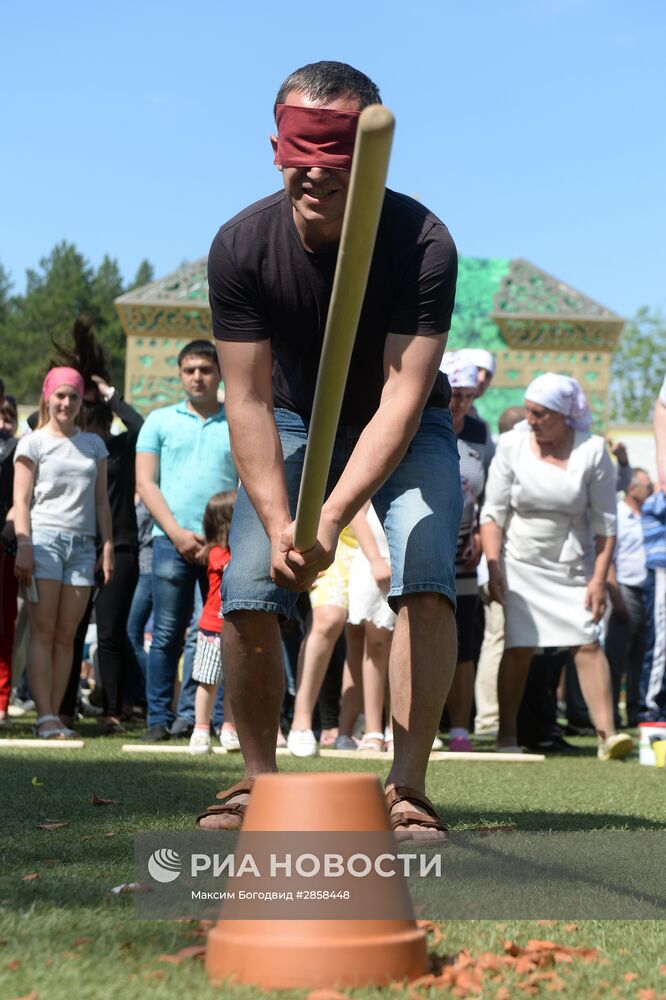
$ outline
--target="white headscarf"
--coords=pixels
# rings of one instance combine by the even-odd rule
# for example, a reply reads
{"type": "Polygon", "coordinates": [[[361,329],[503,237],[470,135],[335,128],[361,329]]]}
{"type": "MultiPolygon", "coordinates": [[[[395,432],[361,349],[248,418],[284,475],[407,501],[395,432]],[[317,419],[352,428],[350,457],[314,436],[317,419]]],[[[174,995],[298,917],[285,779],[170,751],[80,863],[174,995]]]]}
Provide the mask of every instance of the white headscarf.
{"type": "Polygon", "coordinates": [[[592,414],[585,394],[577,380],[572,377],[549,372],[537,377],[531,382],[525,393],[525,400],[532,402],[564,415],[567,419],[566,424],[576,430],[588,431],[592,422],[592,414]]]}
{"type": "Polygon", "coordinates": [[[478,376],[477,367],[467,359],[462,357],[463,351],[459,352],[445,352],[439,369],[447,375],[450,384],[452,388],[472,388],[476,389],[478,384],[478,376]]]}
{"type": "Polygon", "coordinates": [[[464,348],[457,353],[464,358],[467,363],[473,364],[478,368],[482,368],[490,372],[493,377],[496,370],[496,362],[492,353],[484,349],[464,348]]]}

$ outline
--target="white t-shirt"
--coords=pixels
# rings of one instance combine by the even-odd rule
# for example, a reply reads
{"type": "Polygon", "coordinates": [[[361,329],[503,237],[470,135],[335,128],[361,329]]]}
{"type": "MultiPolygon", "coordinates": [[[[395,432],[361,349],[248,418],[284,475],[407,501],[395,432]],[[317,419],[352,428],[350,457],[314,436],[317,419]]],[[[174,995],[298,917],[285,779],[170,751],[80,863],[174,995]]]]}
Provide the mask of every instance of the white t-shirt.
{"type": "Polygon", "coordinates": [[[97,475],[97,463],[109,455],[103,440],[96,434],[78,431],[71,438],[56,436],[43,428],[21,438],[15,450],[15,460],[23,455],[35,464],[35,476],[30,516],[32,529],[37,527],[52,530],[61,530],[83,535],[96,536],[95,488],[97,475]]]}

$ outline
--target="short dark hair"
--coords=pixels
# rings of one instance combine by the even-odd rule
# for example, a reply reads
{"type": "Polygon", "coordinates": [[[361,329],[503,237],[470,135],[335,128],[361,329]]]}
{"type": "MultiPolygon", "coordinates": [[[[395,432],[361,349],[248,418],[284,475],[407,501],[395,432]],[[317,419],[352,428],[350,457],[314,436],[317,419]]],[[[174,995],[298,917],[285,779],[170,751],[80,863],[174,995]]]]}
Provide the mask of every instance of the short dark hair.
{"type": "Polygon", "coordinates": [[[274,113],[278,104],[283,104],[290,93],[296,91],[304,93],[310,100],[326,104],[339,97],[356,97],[362,109],[372,104],[382,103],[378,86],[364,74],[346,63],[334,61],[321,61],[316,63],[308,64],[290,74],[282,84],[278,91],[274,107],[274,113]]]}
{"type": "Polygon", "coordinates": [[[216,350],[214,344],[207,340],[202,339],[198,339],[190,342],[182,348],[177,357],[177,362],[180,369],[185,358],[189,356],[195,356],[207,358],[214,362],[219,367],[219,363],[216,350]]]}
{"type": "Polygon", "coordinates": [[[228,545],[229,531],[233,509],[238,493],[234,490],[217,493],[210,497],[205,509],[203,519],[203,528],[206,541],[211,546],[218,545],[225,549],[228,545]]]}
{"type": "Polygon", "coordinates": [[[512,429],[515,425],[526,417],[525,407],[516,405],[506,408],[500,416],[498,424],[500,434],[505,433],[512,429]]]}
{"type": "Polygon", "coordinates": [[[18,416],[16,398],[10,395],[6,395],[0,399],[0,414],[7,419],[17,420],[18,416]]]}
{"type": "Polygon", "coordinates": [[[651,481],[651,476],[647,470],[641,467],[632,467],[630,485],[635,485],[637,481],[639,475],[646,475],[651,481]]]}

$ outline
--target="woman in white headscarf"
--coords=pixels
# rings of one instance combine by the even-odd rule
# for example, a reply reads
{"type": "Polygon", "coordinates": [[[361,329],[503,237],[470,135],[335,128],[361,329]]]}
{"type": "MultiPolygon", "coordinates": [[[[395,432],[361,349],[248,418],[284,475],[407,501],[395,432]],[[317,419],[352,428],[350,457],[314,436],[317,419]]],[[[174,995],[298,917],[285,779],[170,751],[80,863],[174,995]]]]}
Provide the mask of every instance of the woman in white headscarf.
{"type": "Polygon", "coordinates": [[[606,607],[606,578],[615,542],[616,522],[615,474],[602,437],[590,434],[591,416],[585,395],[575,378],[549,373],[535,378],[525,393],[526,421],[502,436],[490,469],[481,519],[482,543],[489,565],[491,597],[505,606],[506,639],[498,680],[500,718],[498,749],[520,752],[516,744],[516,720],[532,656],[537,647],[571,647],[582,691],[598,732],[600,759],[626,756],[633,744],[629,736],[615,733],[608,663],[599,643],[600,623],[606,607]]]}

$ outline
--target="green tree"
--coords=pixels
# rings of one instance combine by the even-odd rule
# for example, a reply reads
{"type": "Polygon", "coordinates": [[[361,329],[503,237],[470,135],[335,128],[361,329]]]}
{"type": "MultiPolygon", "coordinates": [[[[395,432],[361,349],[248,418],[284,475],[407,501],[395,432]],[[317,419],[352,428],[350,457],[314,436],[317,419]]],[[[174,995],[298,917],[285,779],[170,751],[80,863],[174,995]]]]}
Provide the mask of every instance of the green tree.
{"type": "Polygon", "coordinates": [[[11,276],[0,262],[0,332],[2,332],[4,326],[9,318],[12,306],[11,291],[13,284],[11,276]]]}
{"type": "Polygon", "coordinates": [[[96,271],[74,245],[63,241],[55,246],[49,255],[40,260],[38,268],[28,270],[25,296],[9,297],[9,276],[0,267],[0,336],[2,343],[2,374],[6,384],[22,401],[33,402],[38,398],[44,374],[50,360],[56,357],[53,341],[69,347],[69,335],[74,319],[81,314],[91,314],[95,325],[95,334],[107,352],[111,380],[119,387],[123,386],[126,343],[113,302],[125,290],[117,261],[106,255],[96,271]]]}
{"type": "Polygon", "coordinates": [[[49,256],[41,259],[37,270],[30,269],[27,273],[26,295],[15,298],[6,331],[3,363],[9,377],[7,381],[20,400],[35,401],[38,397],[44,372],[53,353],[53,338],[65,341],[75,315],[91,310],[92,269],[74,245],[63,241],[54,248],[49,256]]]}
{"type": "Polygon", "coordinates": [[[151,263],[145,258],[140,264],[135,277],[128,290],[140,287],[153,281],[154,279],[154,269],[151,263]]]}
{"type": "Polygon", "coordinates": [[[650,422],[654,404],[666,372],[664,361],[666,357],[666,319],[660,309],[653,309],[643,306],[626,326],[612,360],[610,401],[611,419],[618,422],[650,422]]]}
{"type": "Polygon", "coordinates": [[[105,256],[92,280],[90,312],[95,322],[95,334],[107,353],[112,383],[122,388],[124,380],[125,350],[125,338],[119,318],[114,306],[114,299],[124,292],[121,273],[117,261],[105,256]]]}

